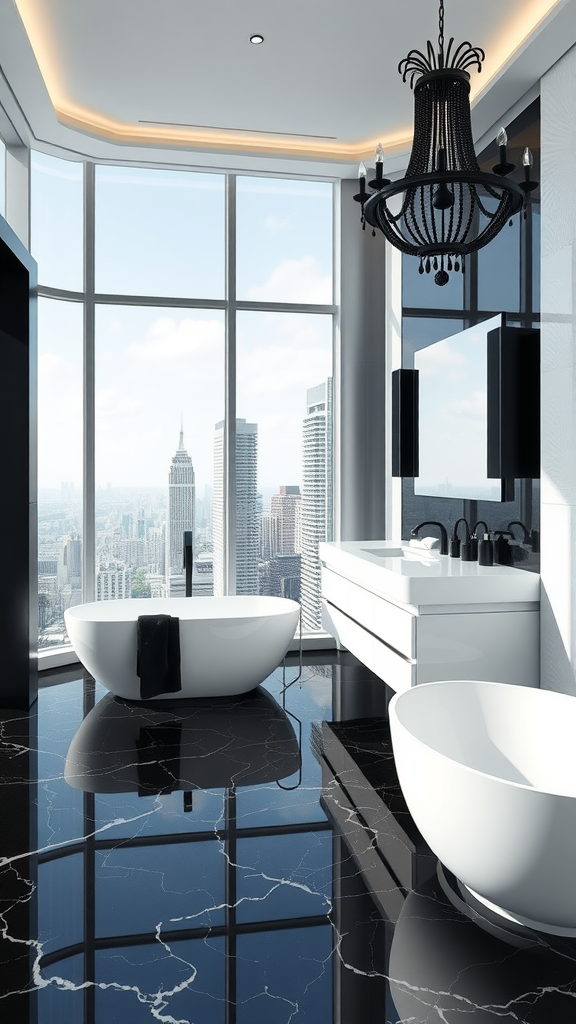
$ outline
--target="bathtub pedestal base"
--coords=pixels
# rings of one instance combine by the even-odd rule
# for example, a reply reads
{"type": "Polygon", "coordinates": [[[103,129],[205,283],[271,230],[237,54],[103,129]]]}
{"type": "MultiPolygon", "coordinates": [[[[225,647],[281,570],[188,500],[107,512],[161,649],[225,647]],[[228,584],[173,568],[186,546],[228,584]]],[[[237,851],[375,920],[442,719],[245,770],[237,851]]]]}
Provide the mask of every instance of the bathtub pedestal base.
{"type": "Polygon", "coordinates": [[[488,900],[463,883],[459,883],[473,898],[490,911],[513,925],[518,925],[536,931],[562,937],[576,937],[576,926],[570,928],[552,925],[513,914],[488,900]]]}
{"type": "Polygon", "coordinates": [[[576,939],[576,928],[556,927],[513,914],[484,898],[456,878],[439,860],[437,866],[437,877],[443,891],[455,908],[484,930],[503,941],[517,947],[532,946],[537,939],[537,932],[550,936],[549,942],[554,945],[553,936],[563,939],[576,939]]]}
{"type": "MultiPolygon", "coordinates": [[[[506,941],[512,940],[514,944],[518,944],[516,940],[528,931],[539,932],[563,938],[576,938],[576,927],[565,927],[553,925],[514,914],[488,900],[460,880],[438,860],[437,869],[437,877],[444,892],[454,906],[490,931],[506,941]]],[[[526,935],[526,941],[531,942],[530,938],[526,935]]]]}

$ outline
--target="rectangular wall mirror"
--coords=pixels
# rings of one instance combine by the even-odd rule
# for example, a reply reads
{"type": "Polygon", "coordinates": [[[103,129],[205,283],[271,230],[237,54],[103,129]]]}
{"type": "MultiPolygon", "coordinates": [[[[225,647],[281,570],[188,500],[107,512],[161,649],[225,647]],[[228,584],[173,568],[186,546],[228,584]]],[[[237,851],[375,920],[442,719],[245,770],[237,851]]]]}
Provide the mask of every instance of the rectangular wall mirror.
{"type": "Polygon", "coordinates": [[[499,314],[479,324],[444,339],[416,352],[414,358],[419,393],[418,436],[419,475],[414,478],[414,494],[419,495],[485,501],[512,501],[514,478],[539,476],[539,331],[506,328],[504,314],[499,314]]]}

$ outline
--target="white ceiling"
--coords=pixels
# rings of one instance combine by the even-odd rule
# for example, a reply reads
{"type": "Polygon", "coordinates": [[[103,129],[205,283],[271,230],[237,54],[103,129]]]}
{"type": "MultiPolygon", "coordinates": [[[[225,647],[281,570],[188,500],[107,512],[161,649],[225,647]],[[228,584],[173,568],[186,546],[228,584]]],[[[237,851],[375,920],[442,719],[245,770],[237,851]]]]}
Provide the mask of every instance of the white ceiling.
{"type": "MultiPolygon", "coordinates": [[[[95,156],[158,159],[157,147],[163,147],[163,159],[190,162],[191,149],[196,163],[232,164],[273,169],[289,160],[295,166],[340,176],[370,154],[379,138],[385,143],[388,164],[407,151],[411,129],[412,93],[396,71],[398,63],[412,47],[425,48],[427,39],[437,40],[438,0],[293,0],[285,4],[259,0],[0,0],[0,97],[20,134],[33,144],[50,143],[95,156]],[[248,37],[257,31],[266,38],[261,46],[251,45],[248,37]]],[[[446,0],[446,34],[484,48],[487,56],[481,76],[472,71],[476,135],[483,133],[535,83],[547,66],[576,40],[576,0],[446,0]]]]}

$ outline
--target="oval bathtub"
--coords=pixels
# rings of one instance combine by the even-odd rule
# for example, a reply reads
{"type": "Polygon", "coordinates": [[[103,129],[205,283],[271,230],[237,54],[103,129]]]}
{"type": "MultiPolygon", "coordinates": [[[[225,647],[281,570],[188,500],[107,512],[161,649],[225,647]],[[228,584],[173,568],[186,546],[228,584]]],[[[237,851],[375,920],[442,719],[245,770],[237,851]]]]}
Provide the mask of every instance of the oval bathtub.
{"type": "Polygon", "coordinates": [[[136,672],[137,656],[137,621],[139,616],[168,614],[180,619],[180,653],[182,689],[176,693],[160,694],[148,699],[159,700],[232,695],[247,692],[263,681],[280,663],[295,633],[300,607],[296,602],[281,598],[258,596],[231,596],[227,597],[160,598],[101,601],[72,607],[66,610],[65,619],[70,641],[81,662],[92,675],[115,695],[128,700],[140,700],[140,680],[136,672]]]}
{"type": "Polygon", "coordinates": [[[479,681],[445,681],[422,684],[394,696],[390,704],[390,721],[395,760],[400,784],[414,821],[434,853],[483,904],[521,924],[560,935],[576,935],[576,697],[524,686],[479,681]]]}

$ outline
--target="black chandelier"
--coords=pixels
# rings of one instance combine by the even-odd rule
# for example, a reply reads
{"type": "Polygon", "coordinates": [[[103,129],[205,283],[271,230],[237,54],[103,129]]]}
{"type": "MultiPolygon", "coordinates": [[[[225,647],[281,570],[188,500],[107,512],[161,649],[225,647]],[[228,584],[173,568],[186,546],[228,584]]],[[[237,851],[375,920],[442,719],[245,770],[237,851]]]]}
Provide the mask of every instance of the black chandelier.
{"type": "Polygon", "coordinates": [[[354,198],[362,207],[362,223],[380,229],[390,243],[405,253],[419,257],[421,274],[435,271],[435,284],[444,285],[449,281],[449,271],[464,271],[464,258],[492,241],[510,218],[520,210],[537,183],[530,181],[531,153],[526,149],[524,156],[525,181],[519,184],[506,179],[515,166],[507,162],[505,129],[499,131],[500,160],[491,173],[481,172],[475,153],[471,130],[469,66],[481,71],[485,51],[465,41],[454,49],[454,39],[450,38],[446,51],[444,43],[444,0],[440,0],[438,50],[436,54],[431,41],[427,42],[427,55],[413,49],[397,68],[405,83],[409,78],[415,102],[413,147],[406,176],[396,181],[383,178],[383,152],[380,144],[376,151],[376,177],[366,185],[366,168],[360,164],[360,192],[354,198]]]}

